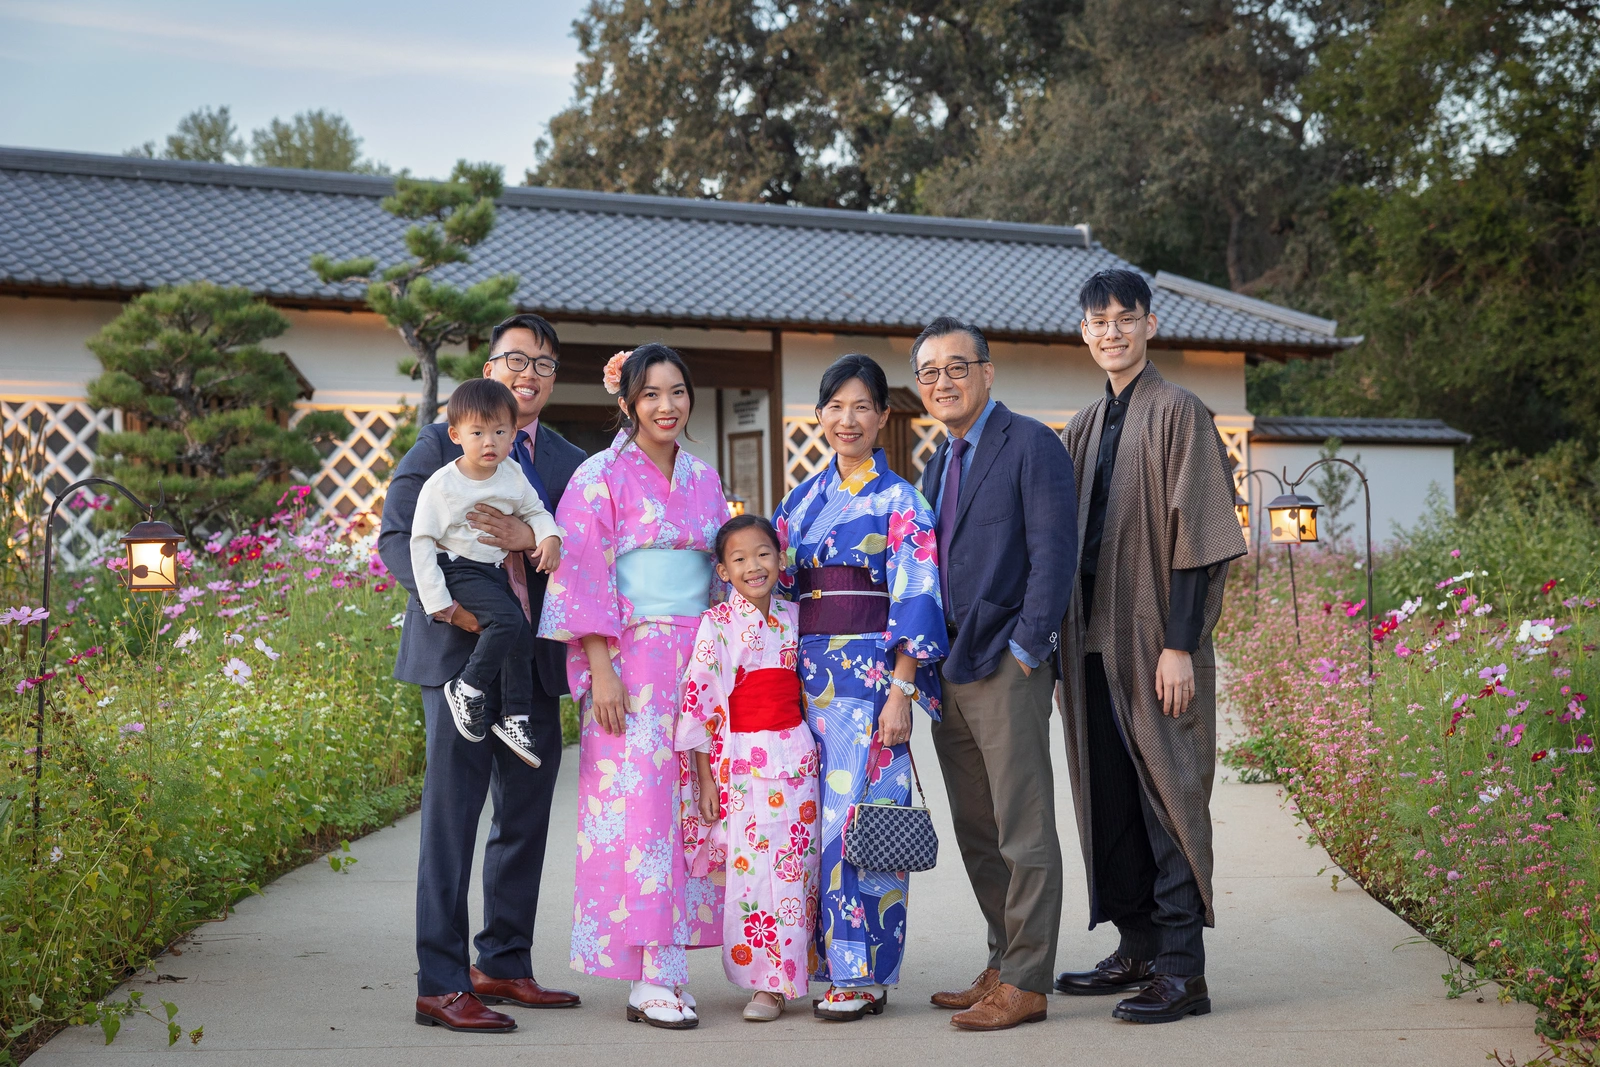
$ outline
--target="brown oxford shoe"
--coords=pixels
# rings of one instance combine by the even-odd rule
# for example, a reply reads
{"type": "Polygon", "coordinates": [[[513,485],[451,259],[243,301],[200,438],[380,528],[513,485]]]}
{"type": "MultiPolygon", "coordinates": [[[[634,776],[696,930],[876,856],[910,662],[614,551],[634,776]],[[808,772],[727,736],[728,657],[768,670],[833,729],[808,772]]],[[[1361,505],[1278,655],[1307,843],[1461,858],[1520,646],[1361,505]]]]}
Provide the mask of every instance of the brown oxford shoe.
{"type": "Polygon", "coordinates": [[[474,992],[481,1001],[487,1004],[511,1004],[532,1008],[567,1008],[579,1006],[581,1002],[577,994],[566,991],[542,988],[533,977],[514,979],[501,979],[491,978],[474,965],[469,972],[474,992]]]}
{"type": "Polygon", "coordinates": [[[458,992],[437,996],[419,996],[416,1001],[416,1022],[421,1025],[442,1026],[452,1031],[465,1032],[502,1033],[514,1031],[517,1027],[516,1021],[509,1016],[489,1009],[471,992],[458,992]]]}
{"type": "Polygon", "coordinates": [[[1013,1028],[1021,1024],[1045,1020],[1047,1004],[1045,994],[1025,991],[1006,983],[999,983],[987,995],[974,1006],[951,1017],[952,1024],[958,1028],[971,1031],[995,1031],[1013,1028]]]}
{"type": "Polygon", "coordinates": [[[965,1009],[973,1007],[999,984],[999,971],[993,968],[987,968],[976,978],[968,989],[959,991],[943,991],[932,994],[931,1003],[937,1007],[951,1009],[965,1009]]]}

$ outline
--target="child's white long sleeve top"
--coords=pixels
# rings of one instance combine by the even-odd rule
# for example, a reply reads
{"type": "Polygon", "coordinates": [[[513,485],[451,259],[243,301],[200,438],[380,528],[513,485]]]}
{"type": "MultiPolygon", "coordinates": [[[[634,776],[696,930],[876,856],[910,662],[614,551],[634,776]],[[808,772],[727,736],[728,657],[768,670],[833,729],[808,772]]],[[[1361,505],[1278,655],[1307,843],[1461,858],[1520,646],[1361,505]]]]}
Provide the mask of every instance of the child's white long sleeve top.
{"type": "Polygon", "coordinates": [[[448,607],[453,599],[436,558],[438,551],[491,564],[501,563],[507,551],[480,542],[480,533],[470,527],[466,518],[475,505],[484,504],[522,519],[533,531],[537,542],[563,534],[527,479],[515,459],[503,460],[490,478],[480,481],[465,476],[454,461],[436,470],[419,492],[412,524],[411,549],[414,577],[424,613],[432,614],[448,607]]]}

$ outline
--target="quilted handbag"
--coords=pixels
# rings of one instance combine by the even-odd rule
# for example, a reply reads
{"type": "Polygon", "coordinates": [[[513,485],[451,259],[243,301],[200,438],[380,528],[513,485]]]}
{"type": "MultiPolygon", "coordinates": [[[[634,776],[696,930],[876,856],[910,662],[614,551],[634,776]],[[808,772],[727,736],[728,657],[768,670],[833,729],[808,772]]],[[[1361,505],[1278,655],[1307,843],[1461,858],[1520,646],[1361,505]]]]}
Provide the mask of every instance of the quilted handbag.
{"type": "Polygon", "coordinates": [[[922,805],[918,807],[881,803],[859,802],[853,805],[844,835],[844,859],[861,869],[878,872],[905,872],[929,870],[937,864],[938,840],[913,758],[911,762],[913,776],[922,805]]]}

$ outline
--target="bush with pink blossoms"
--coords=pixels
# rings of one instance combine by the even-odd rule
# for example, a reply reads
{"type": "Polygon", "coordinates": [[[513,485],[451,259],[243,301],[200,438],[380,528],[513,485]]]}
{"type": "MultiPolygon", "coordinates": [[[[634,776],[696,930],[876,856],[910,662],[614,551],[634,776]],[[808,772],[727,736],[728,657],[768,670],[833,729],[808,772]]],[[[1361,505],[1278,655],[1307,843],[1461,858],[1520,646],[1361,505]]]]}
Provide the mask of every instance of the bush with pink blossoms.
{"type": "Polygon", "coordinates": [[[1376,671],[1367,676],[1367,618],[1346,609],[1364,595],[1364,579],[1347,556],[1297,551],[1301,643],[1296,643],[1288,573],[1281,550],[1269,550],[1258,591],[1252,590],[1253,559],[1235,571],[1218,637],[1219,649],[1233,667],[1228,694],[1251,735],[1242,761],[1284,782],[1297,812],[1347,874],[1476,971],[1448,976],[1457,993],[1481,979],[1501,982],[1505,995],[1537,1006],[1541,1034],[1554,1041],[1591,1040],[1600,1034],[1600,845],[1595,705],[1600,702],[1600,616],[1595,601],[1576,591],[1586,575],[1552,575],[1509,599],[1536,609],[1508,614],[1495,603],[1497,581],[1469,553],[1449,559],[1453,569],[1402,593],[1405,603],[1376,619],[1376,671]]]}

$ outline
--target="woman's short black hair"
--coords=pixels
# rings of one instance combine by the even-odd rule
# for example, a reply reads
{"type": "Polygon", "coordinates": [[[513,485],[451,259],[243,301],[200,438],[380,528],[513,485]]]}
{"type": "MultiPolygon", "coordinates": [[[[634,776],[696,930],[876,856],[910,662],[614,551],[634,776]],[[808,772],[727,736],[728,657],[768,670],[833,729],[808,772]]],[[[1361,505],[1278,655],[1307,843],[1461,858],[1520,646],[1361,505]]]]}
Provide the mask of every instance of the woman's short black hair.
{"type": "Polygon", "coordinates": [[[1113,298],[1126,310],[1148,314],[1151,307],[1151,291],[1144,277],[1137,272],[1125,269],[1107,269],[1095,273],[1085,282],[1080,291],[1080,301],[1081,309],[1085,315],[1106,310],[1113,298]]]}
{"type": "Polygon", "coordinates": [[[517,425],[518,408],[516,399],[509,388],[492,378],[472,378],[458,384],[447,401],[446,412],[449,426],[459,426],[465,419],[474,418],[487,423],[503,417],[513,426],[517,425]]]}
{"type": "Polygon", "coordinates": [[[817,409],[823,409],[844,385],[852,379],[860,380],[866,388],[877,411],[882,412],[889,408],[889,388],[884,371],[876,361],[864,354],[853,353],[842,356],[826,369],[821,379],[817,409]]]}
{"type": "MultiPolygon", "coordinates": [[[[686,361],[676,350],[662,343],[650,342],[635,348],[624,362],[620,372],[620,396],[624,398],[626,415],[631,425],[628,437],[630,443],[637,436],[639,429],[636,407],[644,389],[649,367],[659,363],[668,363],[679,369],[685,386],[692,416],[695,398],[692,376],[686,361]]],[[[684,436],[692,441],[685,427],[684,436]]]]}
{"type": "Polygon", "coordinates": [[[771,542],[775,550],[781,552],[778,536],[771,522],[761,515],[750,513],[731,518],[722,525],[716,534],[713,545],[715,557],[719,563],[725,562],[725,551],[727,543],[733,535],[743,530],[754,528],[760,530],[771,542]]]}

